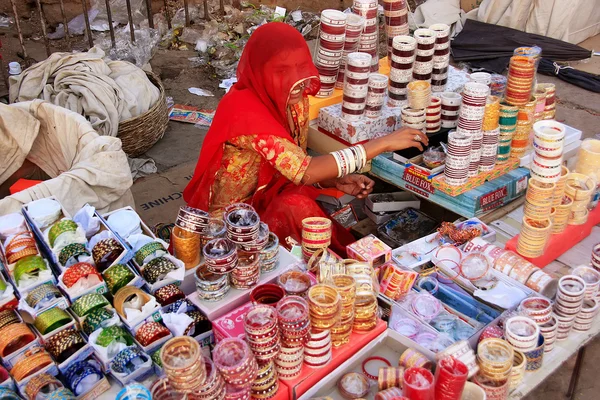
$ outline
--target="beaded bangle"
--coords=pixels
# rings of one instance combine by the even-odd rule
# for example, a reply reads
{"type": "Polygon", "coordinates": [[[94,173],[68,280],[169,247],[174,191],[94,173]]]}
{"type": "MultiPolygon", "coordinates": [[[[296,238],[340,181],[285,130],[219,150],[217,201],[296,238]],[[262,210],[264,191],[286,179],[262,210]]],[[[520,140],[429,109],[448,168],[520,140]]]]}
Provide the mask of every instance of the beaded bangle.
{"type": "Polygon", "coordinates": [[[101,323],[114,317],[114,311],[104,308],[99,308],[90,312],[85,319],[82,324],[82,328],[85,333],[89,335],[101,327],[101,323]]]}
{"type": "Polygon", "coordinates": [[[164,257],[157,257],[146,264],[143,271],[143,275],[147,282],[153,284],[163,279],[165,275],[172,271],[177,269],[177,266],[170,260],[164,257]]]}
{"type": "Polygon", "coordinates": [[[64,272],[62,281],[64,285],[68,288],[70,288],[76,284],[80,279],[85,278],[92,275],[96,275],[101,282],[103,280],[100,274],[94,266],[86,262],[80,262],[75,264],[70,267],[64,272]]]}
{"type": "Polygon", "coordinates": [[[23,275],[41,271],[43,270],[47,270],[47,266],[45,262],[41,256],[33,255],[32,255],[19,259],[16,264],[14,269],[14,273],[15,281],[18,286],[23,275]]]}
{"type": "Polygon", "coordinates": [[[91,293],[83,296],[79,298],[73,303],[71,307],[73,311],[77,316],[82,317],[94,310],[100,308],[110,305],[108,301],[103,295],[95,293],[91,293]]]}
{"type": "Polygon", "coordinates": [[[58,298],[62,296],[61,292],[59,291],[57,287],[50,283],[46,283],[35,288],[29,293],[25,299],[28,305],[33,308],[47,300],[58,298]]]}
{"type": "Polygon", "coordinates": [[[23,323],[17,323],[15,324],[11,324],[0,329],[0,357],[4,357],[27,345],[29,343],[35,340],[35,335],[27,325],[23,323]]]}
{"type": "Polygon", "coordinates": [[[111,363],[112,371],[119,373],[128,375],[132,373],[136,368],[132,361],[139,358],[144,363],[149,360],[149,356],[142,351],[139,347],[128,347],[119,352],[111,363]]]}
{"type": "Polygon", "coordinates": [[[61,235],[66,232],[75,232],[79,226],[72,220],[68,219],[64,219],[59,221],[53,225],[50,229],[48,233],[48,237],[49,241],[51,247],[54,247],[55,242],[57,238],[61,235]]]}
{"type": "MultiPolygon", "coordinates": [[[[29,399],[35,400],[39,393],[49,393],[64,387],[62,383],[57,379],[53,376],[47,373],[42,373],[31,378],[27,384],[25,388],[25,392],[29,399]]],[[[0,397],[4,399],[4,398],[0,393],[0,397]]]]}
{"type": "Polygon", "coordinates": [[[174,284],[169,284],[158,289],[154,292],[154,296],[161,306],[166,306],[178,300],[184,299],[185,295],[179,287],[174,284]]]}
{"type": "Polygon", "coordinates": [[[93,247],[92,251],[92,255],[95,263],[99,271],[103,271],[115,261],[124,250],[120,243],[116,239],[112,238],[108,238],[100,241],[93,247]]]}
{"type": "Polygon", "coordinates": [[[58,307],[54,307],[40,314],[35,318],[34,325],[38,330],[41,333],[45,335],[72,321],[71,316],[64,310],[58,307]]]}
{"type": "Polygon", "coordinates": [[[149,256],[154,253],[161,250],[166,254],[167,252],[164,247],[160,242],[151,242],[142,246],[135,254],[135,260],[140,267],[144,264],[144,260],[149,256]]]}
{"type": "Polygon", "coordinates": [[[74,257],[85,256],[90,256],[90,252],[89,252],[84,244],[78,243],[71,243],[62,249],[59,254],[59,263],[64,266],[66,266],[70,259],[74,257]]]}
{"type": "MultiPolygon", "coordinates": [[[[77,396],[83,394],[81,389],[79,387],[83,380],[88,377],[94,375],[97,377],[96,382],[102,379],[104,376],[98,368],[87,361],[79,361],[70,365],[64,374],[66,378],[68,385],[73,391],[77,396]]],[[[85,380],[89,383],[89,379],[85,380]]]]}
{"type": "Polygon", "coordinates": [[[104,271],[103,275],[107,285],[109,291],[114,294],[120,289],[125,286],[135,278],[134,274],[126,265],[122,264],[116,264],[104,271]]]}
{"type": "Polygon", "coordinates": [[[103,347],[107,347],[114,341],[124,342],[128,346],[133,345],[133,339],[129,333],[123,328],[120,326],[114,325],[109,327],[103,328],[96,340],[96,344],[103,347]]]}
{"type": "Polygon", "coordinates": [[[12,324],[20,323],[21,321],[15,311],[11,309],[7,309],[0,312],[0,329],[12,324]]]}
{"type": "Polygon", "coordinates": [[[35,347],[23,353],[24,355],[13,367],[10,372],[17,382],[19,382],[25,378],[49,365],[53,363],[53,361],[49,354],[41,347],[35,347]]]}
{"type": "Polygon", "coordinates": [[[86,343],[86,342],[80,333],[74,329],[66,329],[55,334],[47,341],[45,346],[49,353],[60,363],[64,362],[83,347],[86,343]]]}
{"type": "Polygon", "coordinates": [[[125,286],[118,291],[115,295],[113,301],[114,307],[119,315],[123,318],[127,319],[126,318],[123,307],[125,301],[126,301],[134,296],[139,296],[144,305],[151,300],[151,296],[137,287],[129,286],[125,286]]]}
{"type": "Polygon", "coordinates": [[[150,321],[143,324],[138,330],[135,336],[138,342],[144,347],[148,346],[154,342],[159,340],[164,337],[168,336],[170,332],[166,327],[157,322],[150,321]]]}

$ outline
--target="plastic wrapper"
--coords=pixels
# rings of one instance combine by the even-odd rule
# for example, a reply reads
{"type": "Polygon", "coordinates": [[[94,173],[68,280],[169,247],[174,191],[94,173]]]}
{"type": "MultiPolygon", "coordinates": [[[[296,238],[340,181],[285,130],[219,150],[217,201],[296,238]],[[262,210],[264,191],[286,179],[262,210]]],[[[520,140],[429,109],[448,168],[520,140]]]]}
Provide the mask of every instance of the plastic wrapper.
{"type": "Polygon", "coordinates": [[[414,313],[422,318],[427,321],[429,321],[436,317],[441,311],[442,306],[439,300],[434,297],[428,293],[419,293],[412,299],[411,304],[411,308],[414,313]]]}
{"type": "Polygon", "coordinates": [[[142,234],[141,224],[141,220],[139,216],[134,210],[123,210],[117,211],[112,214],[108,216],[107,220],[108,226],[112,229],[123,238],[126,239],[133,234],[142,234]]]}
{"type": "MultiPolygon", "coordinates": [[[[81,278],[72,286],[68,288],[63,289],[68,293],[70,298],[75,298],[86,293],[90,289],[102,282],[97,275],[91,275],[81,278]]],[[[59,281],[63,282],[62,281],[64,273],[59,277],[59,281]]]]}
{"type": "Polygon", "coordinates": [[[352,372],[344,375],[342,377],[338,382],[338,389],[340,393],[344,398],[349,399],[357,399],[365,397],[369,391],[370,386],[368,379],[364,375],[359,373],[352,372]]]}
{"type": "Polygon", "coordinates": [[[89,335],[89,339],[88,341],[92,346],[96,354],[98,354],[101,359],[108,361],[113,359],[119,352],[128,347],[127,343],[121,338],[114,340],[106,347],[101,346],[96,343],[97,338],[101,333],[103,329],[98,329],[89,335]]]}
{"type": "Polygon", "coordinates": [[[471,281],[475,281],[485,277],[488,272],[490,268],[490,264],[486,256],[480,253],[471,253],[461,260],[460,267],[460,272],[462,276],[471,281]]]}
{"type": "Polygon", "coordinates": [[[115,400],[152,400],[152,396],[149,390],[143,385],[139,383],[130,383],[122,388],[118,393],[115,398],[115,400]]]}
{"type": "Polygon", "coordinates": [[[417,367],[413,367],[406,370],[404,374],[404,378],[403,395],[411,400],[431,400],[433,397],[433,385],[434,377],[430,371],[426,369],[417,367]]]}
{"type": "Polygon", "coordinates": [[[468,369],[466,365],[460,361],[452,357],[447,357],[440,360],[437,367],[435,377],[434,395],[436,400],[460,400],[462,395],[463,390],[468,377],[468,369]]]}
{"type": "Polygon", "coordinates": [[[435,168],[444,165],[446,157],[445,153],[441,147],[428,147],[423,154],[423,161],[425,165],[429,168],[435,168]]]}
{"type": "Polygon", "coordinates": [[[527,294],[515,286],[509,286],[505,283],[499,280],[498,280],[493,288],[486,290],[477,289],[473,294],[476,297],[488,303],[496,305],[504,309],[508,309],[513,308],[526,298],[527,294]]]}
{"type": "Polygon", "coordinates": [[[167,328],[172,332],[174,336],[180,336],[185,335],[185,333],[189,327],[194,321],[191,317],[187,315],[183,309],[188,307],[182,304],[178,311],[170,313],[161,313],[163,321],[167,328]]]}
{"type": "Polygon", "coordinates": [[[143,315],[148,315],[151,311],[157,307],[157,303],[155,297],[150,297],[149,301],[143,304],[143,299],[137,295],[133,295],[131,299],[123,303],[123,308],[127,321],[133,321],[143,315]]]}
{"type": "Polygon", "coordinates": [[[100,219],[94,215],[95,213],[95,208],[87,204],[77,212],[73,218],[73,220],[81,226],[85,231],[87,238],[90,238],[100,230],[101,224],[100,219]]]}
{"type": "Polygon", "coordinates": [[[27,204],[27,212],[35,224],[41,229],[49,226],[58,220],[62,212],[62,208],[59,202],[55,200],[47,198],[36,200],[27,204]]]}
{"type": "Polygon", "coordinates": [[[280,286],[282,286],[288,295],[298,295],[304,297],[311,285],[311,281],[309,275],[298,266],[296,266],[281,274],[278,278],[278,282],[280,286]]]}
{"type": "Polygon", "coordinates": [[[115,30],[115,40],[116,44],[114,48],[112,47],[110,37],[107,33],[103,34],[101,38],[97,40],[95,44],[99,47],[106,53],[107,57],[113,60],[122,60],[131,62],[141,68],[150,61],[156,50],[160,39],[159,30],[148,28],[139,29],[134,31],[136,41],[132,44],[128,25],[123,28],[115,30]]]}

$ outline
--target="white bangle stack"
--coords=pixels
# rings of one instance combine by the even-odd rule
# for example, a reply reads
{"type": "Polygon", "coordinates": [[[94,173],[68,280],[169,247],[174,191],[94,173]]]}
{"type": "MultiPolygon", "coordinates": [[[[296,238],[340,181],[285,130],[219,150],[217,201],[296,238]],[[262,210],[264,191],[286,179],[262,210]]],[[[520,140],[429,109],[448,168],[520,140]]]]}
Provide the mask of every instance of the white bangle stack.
{"type": "Polygon", "coordinates": [[[361,170],[366,165],[367,159],[367,154],[363,145],[358,145],[337,151],[331,153],[336,162],[338,170],[338,178],[348,175],[361,170]]]}

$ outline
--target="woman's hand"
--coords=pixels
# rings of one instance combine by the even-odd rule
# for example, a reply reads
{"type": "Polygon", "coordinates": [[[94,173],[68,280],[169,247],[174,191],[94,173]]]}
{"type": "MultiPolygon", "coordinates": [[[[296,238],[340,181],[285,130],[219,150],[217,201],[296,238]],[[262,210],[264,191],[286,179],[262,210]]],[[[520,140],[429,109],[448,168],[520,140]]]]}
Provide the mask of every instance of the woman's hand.
{"type": "Polygon", "coordinates": [[[373,191],[374,181],[367,177],[363,175],[357,174],[352,174],[343,177],[336,180],[335,187],[339,190],[347,194],[354,196],[358,198],[364,198],[373,191]]]}
{"type": "Polygon", "coordinates": [[[386,142],[387,151],[394,151],[403,150],[411,147],[415,147],[422,151],[428,144],[428,137],[422,132],[413,128],[403,127],[396,131],[379,139],[386,142]]]}

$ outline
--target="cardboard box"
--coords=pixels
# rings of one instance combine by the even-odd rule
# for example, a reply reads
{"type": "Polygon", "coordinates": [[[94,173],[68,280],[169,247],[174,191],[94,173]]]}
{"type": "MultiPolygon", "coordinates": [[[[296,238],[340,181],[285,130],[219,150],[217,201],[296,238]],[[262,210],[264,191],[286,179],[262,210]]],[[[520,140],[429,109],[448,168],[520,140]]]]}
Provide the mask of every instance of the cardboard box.
{"type": "Polygon", "coordinates": [[[383,321],[379,320],[377,326],[370,332],[366,334],[351,333],[350,343],[332,350],[332,359],[326,366],[315,369],[304,365],[299,377],[293,380],[287,381],[280,381],[280,387],[284,386],[288,388],[290,395],[289,400],[313,397],[300,397],[312,389],[322,387],[323,380],[331,374],[331,372],[355,355],[362,349],[374,341],[380,334],[386,330],[387,324],[383,321]]]}
{"type": "Polygon", "coordinates": [[[337,104],[321,109],[319,113],[318,126],[321,131],[331,134],[340,138],[346,143],[351,144],[356,144],[363,143],[369,140],[386,135],[393,132],[401,126],[400,113],[400,108],[392,108],[383,107],[381,116],[377,118],[369,118],[365,117],[359,121],[353,122],[346,121],[342,116],[342,104],[337,104]]]}
{"type": "Polygon", "coordinates": [[[371,234],[347,246],[347,253],[349,258],[353,258],[357,260],[367,262],[374,268],[381,266],[391,259],[392,249],[386,244],[375,236],[371,234]]]}
{"type": "MultiPolygon", "coordinates": [[[[298,400],[307,400],[312,398],[328,396],[333,400],[344,400],[337,389],[337,383],[344,374],[351,372],[355,372],[362,373],[362,362],[368,358],[375,356],[382,357],[389,361],[393,367],[398,366],[398,361],[402,353],[409,348],[416,348],[418,345],[407,338],[390,329],[387,329],[379,334],[361,349],[354,354],[323,377],[318,384],[301,394],[298,400]]],[[[378,391],[377,384],[372,384],[369,392],[365,398],[372,398],[378,391]]],[[[375,370],[369,370],[369,373],[377,375],[375,370]]],[[[435,362],[434,358],[429,357],[433,364],[435,362]]],[[[382,363],[374,365],[377,366],[382,363]]]]}
{"type": "Polygon", "coordinates": [[[379,225],[383,224],[389,221],[396,213],[397,212],[382,213],[384,212],[377,213],[377,214],[372,211],[365,205],[363,208],[364,213],[366,214],[368,218],[376,224],[379,225]]]}
{"type": "MultiPolygon", "coordinates": [[[[188,296],[188,299],[212,321],[241,306],[248,302],[251,289],[240,290],[231,288],[222,300],[215,302],[209,302],[201,300],[198,296],[196,290],[188,296]]],[[[296,263],[300,261],[283,247],[280,246],[279,257],[279,265],[275,270],[265,273],[261,273],[258,285],[268,283],[275,281],[278,276],[292,267],[296,263]]]]}
{"type": "Polygon", "coordinates": [[[372,211],[376,213],[383,212],[394,212],[402,210],[409,207],[417,209],[420,209],[420,200],[410,192],[402,191],[400,192],[382,194],[369,194],[365,202],[366,206],[372,211]]]}

